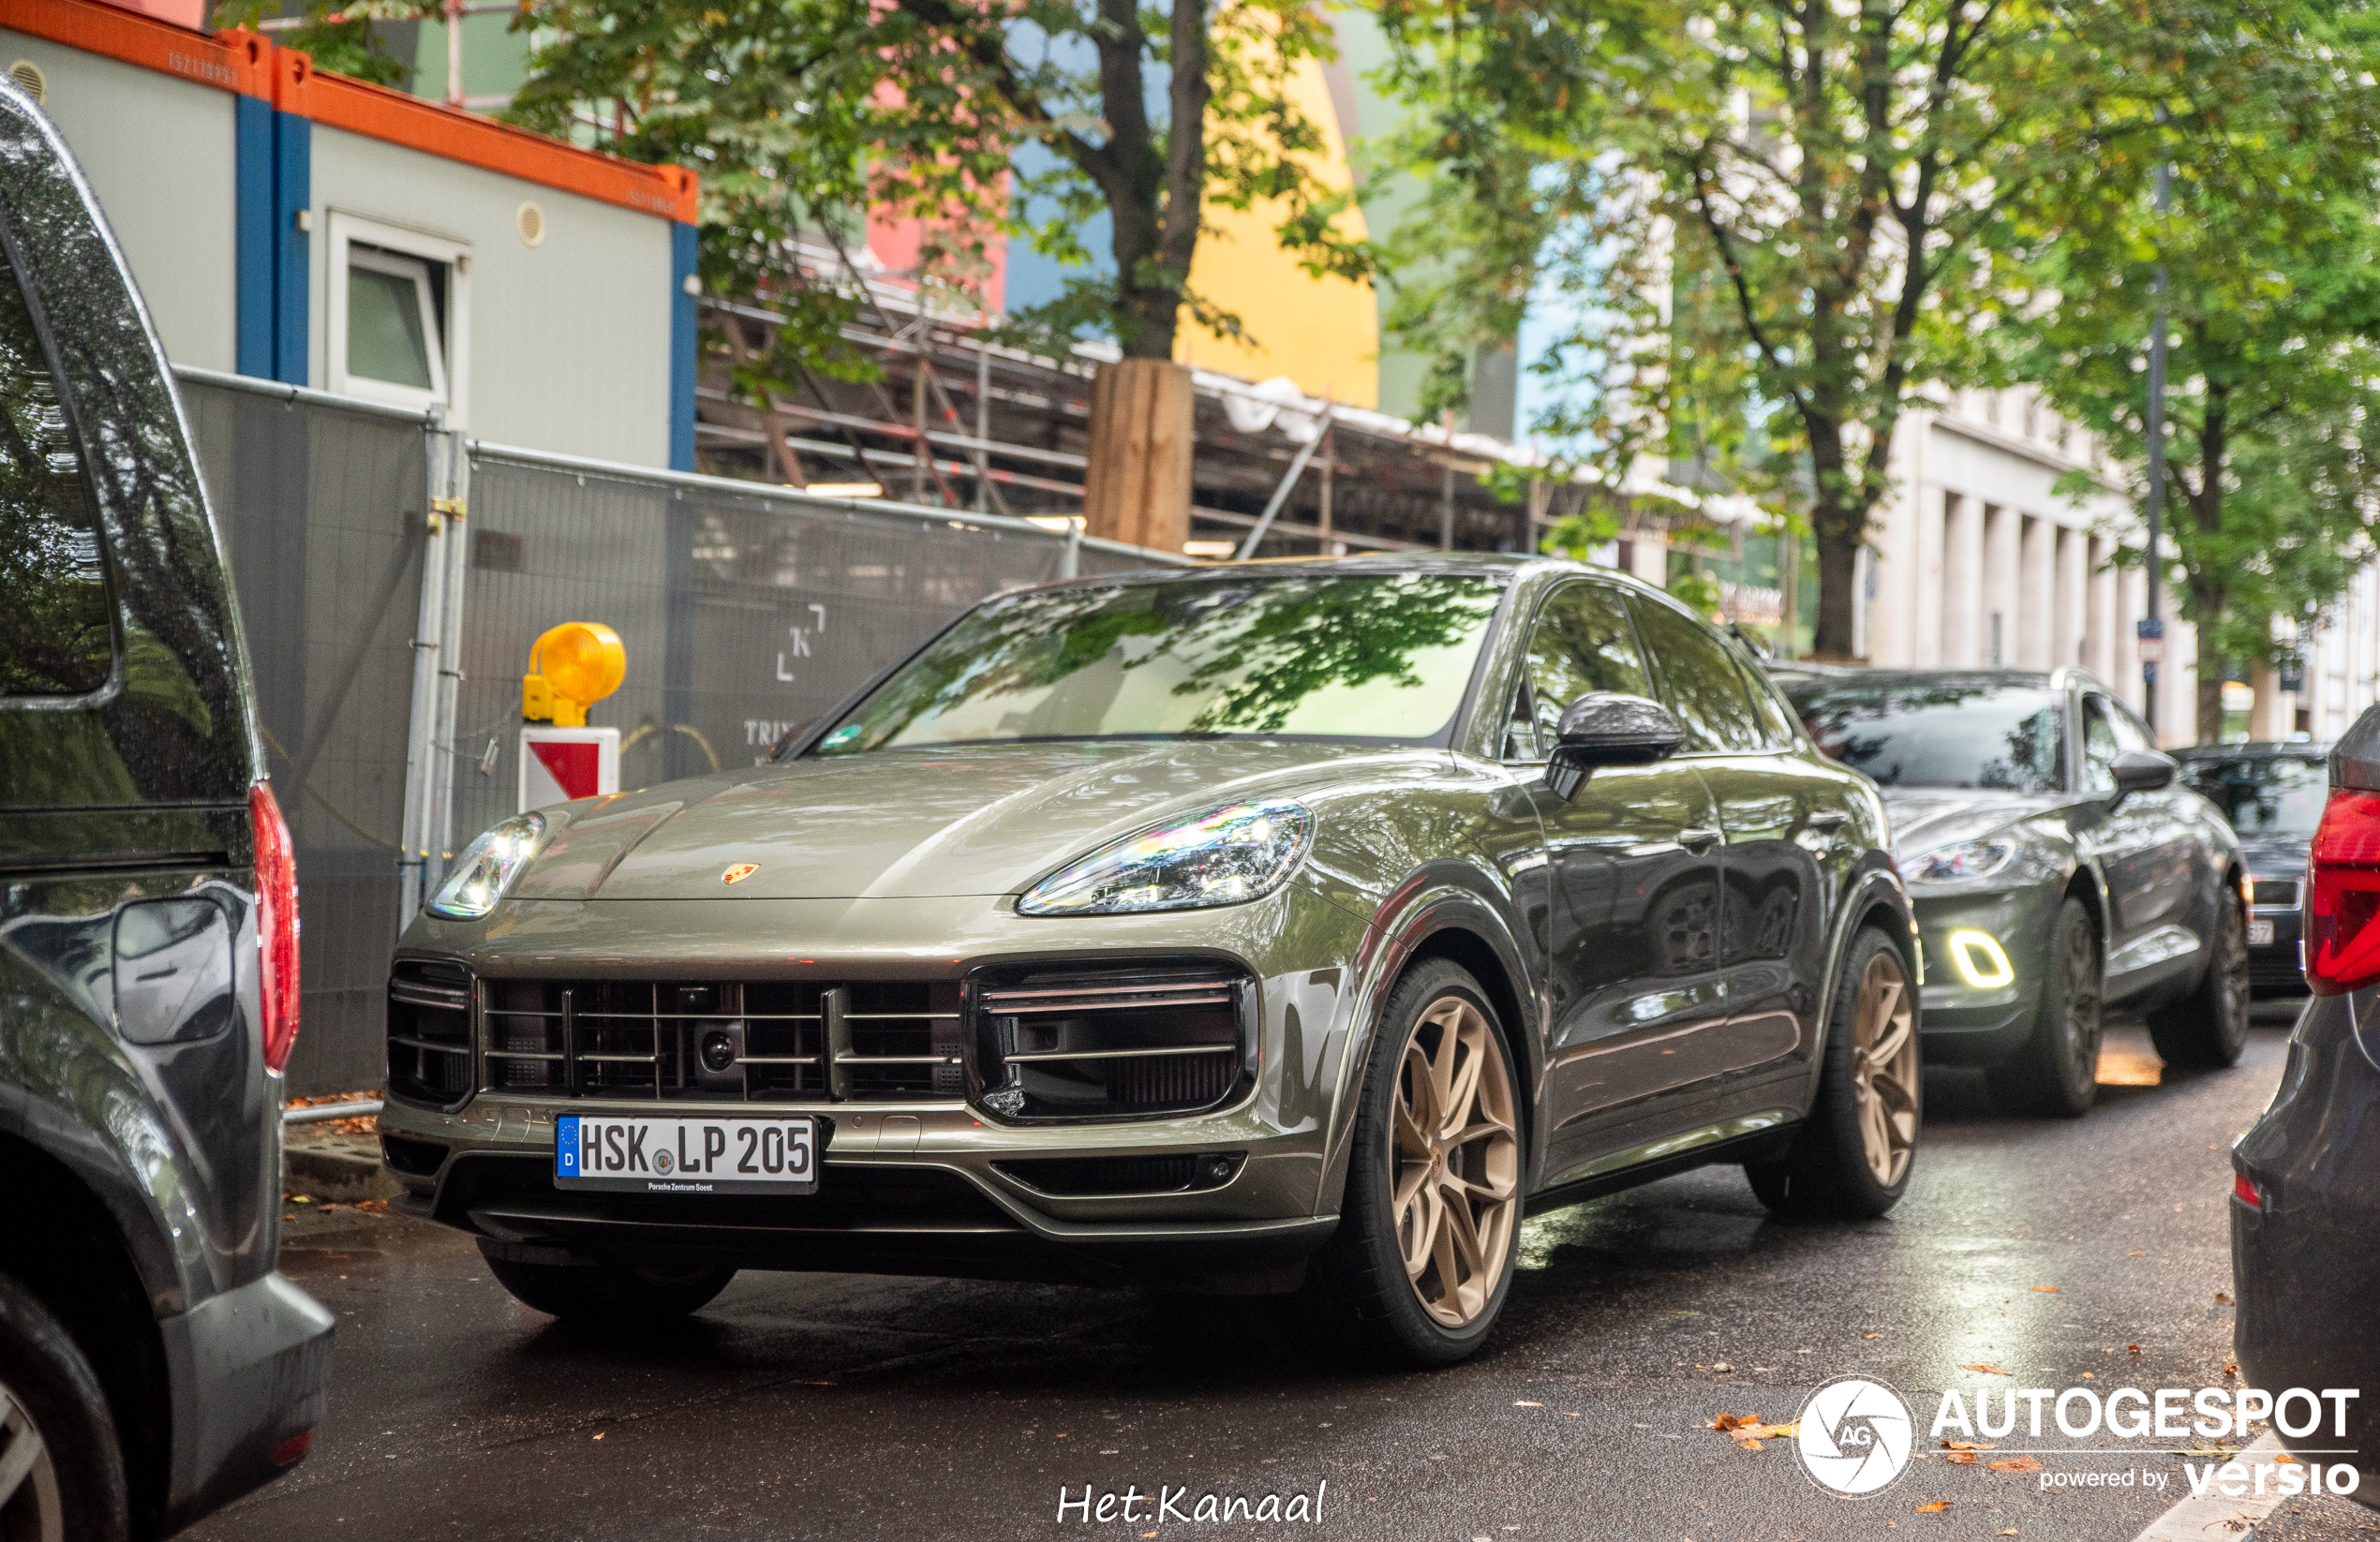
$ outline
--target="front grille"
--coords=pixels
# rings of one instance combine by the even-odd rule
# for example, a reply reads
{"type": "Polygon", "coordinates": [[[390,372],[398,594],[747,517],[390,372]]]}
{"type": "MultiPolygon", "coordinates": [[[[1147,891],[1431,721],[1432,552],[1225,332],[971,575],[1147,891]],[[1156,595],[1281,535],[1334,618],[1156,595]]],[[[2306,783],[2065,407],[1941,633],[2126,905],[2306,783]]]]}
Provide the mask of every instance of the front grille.
{"type": "Polygon", "coordinates": [[[2303,974],[2297,963],[2294,949],[2252,950],[2249,960],[2249,972],[2252,990],[2260,995],[2304,995],[2308,990],[2303,974]]]}
{"type": "MultiPolygon", "coordinates": [[[[753,1102],[959,1098],[967,1089],[959,986],[926,982],[707,982],[486,980],[476,986],[480,1026],[477,1087],[492,1092],[543,1096],[748,1101],[753,1102]]],[[[471,984],[459,966],[402,964],[391,986],[391,1090],[445,1106],[472,1091],[471,984]],[[406,971],[443,971],[436,990],[412,983],[406,971]],[[422,1013],[443,1014],[425,1026],[422,1013]]]]}
{"type": "Polygon", "coordinates": [[[2293,880],[2261,880],[2254,882],[2251,887],[2252,903],[2256,906],[2295,906],[2298,901],[2298,881],[2293,880]]]}
{"type": "Polygon", "coordinates": [[[458,1104],[472,1090],[470,984],[469,973],[458,965],[426,960],[400,960],[395,963],[388,987],[387,1016],[388,1089],[396,1097],[444,1107],[458,1104]]]}
{"type": "Polygon", "coordinates": [[[984,1070],[983,1105],[999,1116],[1020,1119],[1142,1117],[1212,1108],[1234,1095],[1254,1073],[1254,983],[1238,971],[1196,965],[1171,969],[994,971],[978,976],[974,987],[977,1054],[984,1070]]]}

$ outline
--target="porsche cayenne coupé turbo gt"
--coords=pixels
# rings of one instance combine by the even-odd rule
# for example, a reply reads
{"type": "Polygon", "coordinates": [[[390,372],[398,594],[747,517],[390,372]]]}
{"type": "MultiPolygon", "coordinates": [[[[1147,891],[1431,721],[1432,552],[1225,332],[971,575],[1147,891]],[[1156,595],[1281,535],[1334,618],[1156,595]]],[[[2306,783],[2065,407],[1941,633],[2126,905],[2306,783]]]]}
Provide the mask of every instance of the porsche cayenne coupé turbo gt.
{"type": "Polygon", "coordinates": [[[986,601],[763,765],[541,810],[483,836],[403,939],[390,990],[390,1103],[379,1128],[413,1211],[475,1233],[498,1280],[532,1307],[568,1316],[692,1312],[743,1267],[1135,1282],[1252,1294],[1300,1292],[1313,1321],[1359,1357],[1427,1365],[1468,1354],[1501,1310],[1525,1214],[1704,1163],[1743,1162],[1763,1201],[1809,1211],[1881,1215],[1906,1186],[1918,1127],[1913,932],[1872,785],[1819,754],[1748,656],[1658,591],[1567,563],[1491,556],[1267,563],[1064,583],[986,601]]]}
{"type": "Polygon", "coordinates": [[[1892,846],[1915,906],[1927,963],[1922,1042],[1928,1060],[1986,1066],[1995,1101],[2008,1111],[2076,1117],[2092,1104],[2105,1007],[2145,1009],[2156,1049],[2168,1063],[2228,1066],[2244,1048],[2249,992],[2242,860],[2234,834],[2210,804],[2177,780],[2175,760],[2150,748],[2148,731],[2105,684],[2082,671],[1834,672],[1777,670],[1821,749],[1876,779],[1892,817],[1892,846]]]}

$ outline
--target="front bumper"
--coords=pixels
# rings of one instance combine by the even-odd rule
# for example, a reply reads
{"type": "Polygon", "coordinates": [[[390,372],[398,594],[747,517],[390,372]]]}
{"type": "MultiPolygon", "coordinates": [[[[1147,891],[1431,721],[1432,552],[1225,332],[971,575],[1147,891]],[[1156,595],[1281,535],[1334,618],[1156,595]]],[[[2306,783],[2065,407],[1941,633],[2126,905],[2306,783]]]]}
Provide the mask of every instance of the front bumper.
{"type": "MultiPolygon", "coordinates": [[[[2380,1075],[2356,1044],[2347,997],[2315,998],[2292,1035],[2288,1062],[2270,1107],[2233,1149],[2234,1167],[2259,1191],[2261,1206],[2229,1200],[2236,1301],[2235,1344],[2244,1384],[2264,1389],[2356,1387],[2363,1394],[2348,1402],[2344,1436],[2338,1435],[2328,1412],[2315,1432],[2289,1444],[2327,1451],[2352,1447],[2355,1456],[2309,1456],[2308,1460],[2352,1461],[2361,1475],[2353,1498],[2380,1508],[2380,1344],[2370,1332],[2372,1260],[2380,1247],[2380,1191],[2370,1180],[2380,1158],[2380,1075]]],[[[2368,990],[2355,1008],[2369,1016],[2380,1003],[2368,990]]]]}
{"type": "Polygon", "coordinates": [[[1123,1283],[1137,1281],[1217,1290],[1285,1288],[1337,1222],[1314,1213],[1324,1157],[1317,1131],[1286,1134],[1266,1125],[1253,1106],[1124,1126],[1004,1128],[986,1123],[965,1105],[945,1103],[804,1107],[828,1123],[818,1194],[799,1196],[672,1196],[560,1190],[552,1183],[557,1113],[751,1114],[753,1105],[506,1102],[488,1094],[452,1116],[390,1105],[379,1120],[411,1213],[470,1231],[517,1256],[714,1264],[726,1267],[1123,1283]],[[1184,1192],[1064,1195],[1042,1192],[1006,1169],[1020,1162],[1163,1157],[1220,1154],[1233,1164],[1227,1181],[1184,1192]],[[432,1147],[441,1148],[433,1172],[409,1171],[432,1147]]]}
{"type": "Polygon", "coordinates": [[[2060,890],[2045,885],[1970,891],[1947,886],[1912,886],[1912,907],[1926,957],[1921,1038],[1925,1060],[1932,1063],[1991,1066],[2017,1052],[2033,1031],[2039,1002],[2045,947],[2060,890]],[[2013,978],[2006,985],[1971,986],[1956,966],[1950,941],[1954,932],[1978,930],[1992,938],[2005,954],[2013,978]]]}
{"type": "Polygon", "coordinates": [[[1262,902],[1208,912],[1096,918],[1092,926],[1029,919],[979,897],[923,900],[514,902],[477,927],[424,920],[408,933],[403,954],[453,956],[487,981],[601,974],[630,979],[834,978],[961,981],[1023,964],[1103,967],[1194,955],[1242,968],[1253,984],[1253,1074],[1229,1104],[1198,1112],[1068,1121],[1001,1118],[948,1091],[846,1101],[805,1094],[766,1107],[822,1119],[821,1191],[805,1196],[674,1196],[558,1191],[551,1181],[557,1116],[576,1112],[741,1114],[759,1109],[736,1099],[582,1097],[485,1089],[447,1111],[393,1099],[379,1119],[391,1168],[409,1191],[408,1208],[508,1247],[621,1260],[697,1257],[739,1267],[1066,1279],[1149,1279],[1202,1288],[1275,1288],[1335,1226],[1335,1194],[1325,1195],[1330,1139],[1358,1016],[1364,920],[1300,881],[1262,902]],[[1056,1193],[1012,1169],[1019,1163],[1220,1157],[1232,1164],[1227,1180],[1174,1189],[1056,1193]]]}
{"type": "Polygon", "coordinates": [[[319,1426],[324,1414],[334,1320],[331,1313],[276,1271],[159,1322],[172,1391],[173,1452],[167,1531],[174,1530],[275,1479],[292,1464],[273,1460],[285,1444],[319,1426]]]}

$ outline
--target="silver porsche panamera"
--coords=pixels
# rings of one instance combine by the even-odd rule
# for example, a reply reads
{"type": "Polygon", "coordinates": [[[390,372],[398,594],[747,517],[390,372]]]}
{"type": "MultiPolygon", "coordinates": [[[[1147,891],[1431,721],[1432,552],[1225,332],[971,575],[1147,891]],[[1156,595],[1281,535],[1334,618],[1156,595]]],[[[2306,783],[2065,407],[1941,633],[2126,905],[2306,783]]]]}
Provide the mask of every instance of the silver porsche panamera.
{"type": "Polygon", "coordinates": [[[1820,755],[1748,657],[1665,596],[1607,571],[1542,559],[1454,556],[1248,564],[1058,584],[986,601],[762,765],[539,810],[483,835],[403,940],[392,980],[385,1152],[414,1212],[474,1233],[500,1283],[558,1316],[657,1315],[696,1310],[742,1268],[1063,1278],[1293,1297],[1331,1340],[1366,1357],[1440,1364],[1476,1348],[1501,1310],[1525,1215],[1705,1163],[1741,1163],[1765,1203],[1809,1212],[1881,1215],[1907,1186],[1919,1128],[1914,937],[1873,786],[1820,755]]]}

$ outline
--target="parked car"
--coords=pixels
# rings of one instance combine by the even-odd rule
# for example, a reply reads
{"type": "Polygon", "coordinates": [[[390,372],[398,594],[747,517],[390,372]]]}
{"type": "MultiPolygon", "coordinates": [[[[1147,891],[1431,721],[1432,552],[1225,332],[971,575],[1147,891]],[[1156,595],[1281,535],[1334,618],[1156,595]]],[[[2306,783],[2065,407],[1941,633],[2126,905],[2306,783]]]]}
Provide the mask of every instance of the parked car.
{"type": "Polygon", "coordinates": [[[778,763],[536,811],[482,836],[401,940],[390,996],[390,1103],[379,1128],[412,1212],[476,1233],[496,1279],[532,1308],[568,1317],[692,1312],[744,1268],[1040,1276],[1255,1293],[1302,1290],[1314,1319],[1363,1357],[1441,1364],[1475,1348],[1505,1300],[1522,1215],[1704,1163],[1742,1162],[1770,1204],[1876,1216],[1904,1191],[1918,1132],[1913,938],[1873,787],[1818,755],[1745,655],[1664,595],[1606,572],[1531,558],[1427,556],[1223,566],[1059,584],[986,601],[786,748],[778,763]]]}
{"type": "Polygon", "coordinates": [[[276,1271],[281,1072],[297,1029],[296,891],[289,835],[262,773],[246,665],[222,554],[163,354],[87,185],[50,123],[12,83],[0,88],[0,1188],[7,1196],[0,1239],[0,1536],[100,1542],[170,1533],[286,1471],[304,1455],[322,1413],[331,1319],[276,1271]]]}
{"type": "Polygon", "coordinates": [[[2310,845],[2328,798],[2327,744],[2280,742],[2196,747],[2177,751],[2182,779],[2216,806],[2233,827],[2247,865],[2250,902],[2247,928],[2252,994],[2257,998],[2298,998],[2307,994],[2299,954],[2299,909],[2310,845]]]}
{"type": "MultiPolygon", "coordinates": [[[[2328,1416],[2301,1436],[2280,1430],[2287,1446],[2326,1468],[2350,1461],[2359,1475],[2351,1497],[2380,1508],[2380,1412],[2370,1390],[2380,1384],[2380,1342],[2370,1330],[2380,1239],[2380,707],[2372,707],[2343,737],[2329,758],[2325,810],[2313,841],[2305,902],[2305,978],[2313,994],[2295,1028],[2278,1089],[2265,1114],[2233,1148],[2235,1184],[2229,1207],[2237,1309],[2234,1343],[2244,1384],[2275,1392],[2290,1387],[2365,1389],[2363,1395],[2323,1404],[2343,1416],[2343,1428],[2328,1416]]],[[[2301,1406],[2287,1415],[2294,1428],[2307,1424],[2301,1406]]]]}
{"type": "Polygon", "coordinates": [[[2176,781],[2176,762],[2151,748],[2148,731],[2107,686],[2081,670],[1802,672],[1780,666],[1777,673],[1821,750],[1875,779],[1892,817],[1892,847],[1913,900],[1926,956],[1923,1045],[1928,1060],[1985,1067],[1995,1101],[2013,1111],[2073,1118],[2092,1105],[2104,1009],[2119,1005],[2145,1010],[2158,1052],[2170,1063],[2228,1066],[2245,1045],[2248,991],[2243,860],[2232,832],[2206,799],[2176,781]]]}

